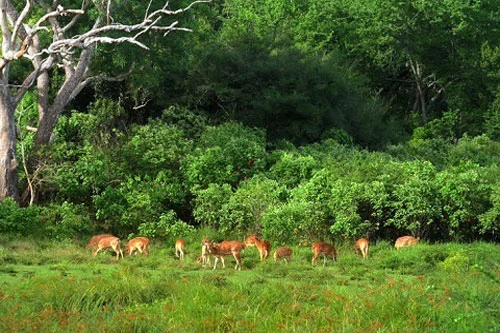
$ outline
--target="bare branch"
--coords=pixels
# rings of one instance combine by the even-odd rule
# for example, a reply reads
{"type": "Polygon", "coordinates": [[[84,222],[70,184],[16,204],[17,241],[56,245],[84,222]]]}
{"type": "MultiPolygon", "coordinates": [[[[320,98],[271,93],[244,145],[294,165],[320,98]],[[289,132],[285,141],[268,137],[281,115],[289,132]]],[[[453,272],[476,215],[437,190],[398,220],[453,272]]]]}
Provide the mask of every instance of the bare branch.
{"type": "MultiPolygon", "coordinates": [[[[80,15],[75,15],[69,23],[60,30],[64,33],[65,33],[75,25],[80,15]]],[[[83,0],[81,9],[82,11],[86,11],[88,4],[88,0],[83,0]]]]}
{"type": "Polygon", "coordinates": [[[31,34],[35,34],[42,30],[46,29],[47,28],[41,25],[51,18],[57,17],[60,16],[64,16],[73,14],[74,15],[82,15],[86,12],[85,11],[81,9],[69,9],[59,8],[54,11],[48,13],[41,17],[36,23],[33,27],[31,34]]]}
{"type": "Polygon", "coordinates": [[[70,96],[69,100],[71,100],[77,96],[82,89],[92,82],[101,81],[117,82],[122,81],[132,73],[136,65],[132,65],[128,72],[122,74],[117,76],[112,77],[104,75],[98,75],[89,77],[82,81],[74,90],[70,96]]]}
{"type": "Polygon", "coordinates": [[[26,4],[23,10],[15,22],[11,38],[11,43],[15,43],[15,40],[17,37],[18,32],[28,14],[31,9],[31,4],[32,6],[31,0],[26,0],[26,4]]]}

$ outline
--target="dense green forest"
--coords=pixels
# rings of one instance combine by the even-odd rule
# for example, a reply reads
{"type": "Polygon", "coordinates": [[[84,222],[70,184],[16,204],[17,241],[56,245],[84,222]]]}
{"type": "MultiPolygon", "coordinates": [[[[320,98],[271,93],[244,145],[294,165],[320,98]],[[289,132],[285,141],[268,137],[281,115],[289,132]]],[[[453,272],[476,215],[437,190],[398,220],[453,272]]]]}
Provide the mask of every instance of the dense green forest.
{"type": "MultiPolygon", "coordinates": [[[[92,51],[93,61],[90,70],[95,76],[117,77],[121,80],[95,80],[70,100],[58,117],[50,142],[39,148],[36,133],[27,129],[40,127],[40,92],[33,88],[26,91],[15,112],[19,199],[7,197],[0,202],[0,233],[36,234],[63,240],[107,231],[121,237],[140,235],[156,238],[180,237],[199,227],[211,227],[226,235],[241,235],[254,232],[274,241],[295,243],[367,236],[389,240],[406,233],[431,241],[500,240],[500,1],[492,0],[347,1],[343,0],[213,0],[208,3],[199,3],[174,17],[192,32],[172,31],[167,35],[151,30],[138,37],[149,49],[131,43],[99,44],[92,51]]],[[[113,1],[111,25],[140,21],[149,7],[163,4],[113,1]]],[[[88,10],[72,29],[79,35],[107,11],[97,6],[88,10]]],[[[21,59],[10,64],[10,82],[22,84],[31,64],[21,59]]],[[[48,71],[53,101],[66,74],[56,66],[48,71]]],[[[190,1],[171,1],[170,7],[184,8],[190,1]]],[[[31,18],[41,17],[43,13],[35,6],[31,18]]],[[[75,1],[59,1],[69,8],[75,1]]]]}

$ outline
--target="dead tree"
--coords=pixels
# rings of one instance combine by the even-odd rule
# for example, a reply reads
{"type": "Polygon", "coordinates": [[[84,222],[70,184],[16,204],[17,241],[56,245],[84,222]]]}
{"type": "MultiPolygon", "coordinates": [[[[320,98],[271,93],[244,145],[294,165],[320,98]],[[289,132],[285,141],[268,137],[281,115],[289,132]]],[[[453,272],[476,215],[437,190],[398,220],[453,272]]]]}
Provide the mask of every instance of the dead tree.
{"type": "MultiPolygon", "coordinates": [[[[196,0],[183,9],[171,10],[167,1],[160,9],[152,9],[152,0],[148,4],[141,22],[134,24],[121,24],[118,17],[112,17],[112,0],[82,0],[81,8],[64,8],[61,1],[25,0],[24,8],[20,11],[16,9],[14,0],[0,0],[0,25],[2,36],[2,51],[0,59],[0,201],[7,197],[12,197],[18,202],[20,198],[17,180],[17,170],[20,163],[16,148],[16,121],[14,115],[16,108],[28,90],[35,87],[38,97],[38,119],[34,147],[28,159],[29,179],[40,166],[39,153],[48,145],[58,118],[68,103],[80,93],[83,88],[93,81],[105,78],[97,73],[90,73],[96,44],[114,44],[129,43],[147,50],[148,46],[140,38],[148,33],[161,33],[165,35],[173,31],[192,31],[179,26],[179,22],[174,20],[166,23],[165,17],[180,14],[192,8],[195,4],[210,2],[210,0],[196,0]],[[32,66],[31,72],[26,76],[20,85],[14,86],[10,84],[9,77],[10,64],[21,59],[29,59],[32,66]],[[98,10],[99,15],[93,24],[86,32],[76,35],[71,33],[81,17],[87,14],[91,6],[98,10]],[[52,94],[55,98],[49,99],[51,83],[51,70],[57,67],[64,70],[64,79],[56,92],[52,94]],[[51,35],[50,43],[44,44],[40,37],[41,32],[51,35]],[[42,7],[44,14],[40,16],[40,11],[34,11],[35,6],[42,7]]],[[[33,189],[31,189],[30,202],[34,200],[33,189]]]]}

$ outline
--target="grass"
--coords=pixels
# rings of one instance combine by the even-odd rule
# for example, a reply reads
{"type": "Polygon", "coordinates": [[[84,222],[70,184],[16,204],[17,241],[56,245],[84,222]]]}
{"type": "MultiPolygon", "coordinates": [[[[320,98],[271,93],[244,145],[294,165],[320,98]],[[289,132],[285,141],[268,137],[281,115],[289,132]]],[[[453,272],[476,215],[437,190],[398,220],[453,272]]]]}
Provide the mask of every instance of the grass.
{"type": "Polygon", "coordinates": [[[0,250],[0,309],[2,316],[0,331],[19,332],[31,331],[44,332],[265,332],[500,332],[500,247],[496,244],[481,243],[463,244],[420,244],[415,247],[396,251],[387,243],[382,242],[371,247],[370,259],[364,261],[345,246],[339,254],[337,263],[312,267],[310,261],[312,254],[308,247],[295,248],[292,263],[259,262],[257,249],[247,249],[243,255],[243,271],[235,271],[233,258],[226,259],[226,269],[203,268],[195,262],[199,249],[197,244],[188,244],[188,253],[183,263],[175,259],[173,247],[154,243],[150,257],[130,256],[117,263],[110,252],[93,257],[80,244],[14,239],[2,235],[0,250]]]}

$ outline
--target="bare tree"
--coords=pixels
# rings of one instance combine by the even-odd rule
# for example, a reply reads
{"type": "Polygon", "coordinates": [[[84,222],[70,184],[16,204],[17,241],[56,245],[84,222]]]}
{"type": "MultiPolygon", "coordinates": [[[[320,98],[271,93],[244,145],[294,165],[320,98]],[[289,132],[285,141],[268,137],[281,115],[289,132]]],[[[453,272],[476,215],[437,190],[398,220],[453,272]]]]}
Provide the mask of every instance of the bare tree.
{"type": "MultiPolygon", "coordinates": [[[[16,151],[16,127],[15,112],[16,108],[28,90],[35,86],[38,97],[38,125],[29,165],[34,174],[39,165],[38,155],[44,146],[48,145],[58,118],[61,113],[71,100],[79,94],[83,88],[93,81],[103,79],[101,75],[93,75],[90,70],[94,58],[96,45],[100,43],[111,44],[130,43],[140,48],[149,49],[140,38],[149,32],[157,32],[165,35],[172,31],[192,31],[179,26],[178,21],[166,22],[165,17],[180,14],[192,8],[195,4],[210,2],[210,0],[196,0],[183,9],[171,10],[167,1],[160,9],[152,9],[152,0],[148,4],[142,21],[135,24],[120,24],[117,18],[112,16],[112,0],[82,0],[80,8],[64,8],[62,1],[25,0],[25,4],[22,10],[17,10],[19,1],[11,0],[0,0],[0,25],[2,36],[2,51],[0,59],[0,201],[7,197],[11,197],[17,201],[20,199],[18,185],[17,171],[19,163],[16,151]],[[14,86],[10,84],[9,77],[10,64],[23,58],[29,60],[33,68],[20,85],[14,86]],[[71,34],[80,19],[92,8],[98,11],[98,16],[92,27],[82,34],[71,34]],[[55,67],[62,68],[65,78],[52,99],[48,99],[51,85],[51,72],[55,67]],[[50,43],[43,44],[40,34],[51,35],[50,43]],[[35,7],[44,9],[41,16],[39,10],[34,11],[35,7]]],[[[31,201],[35,198],[32,190],[31,201]]]]}

